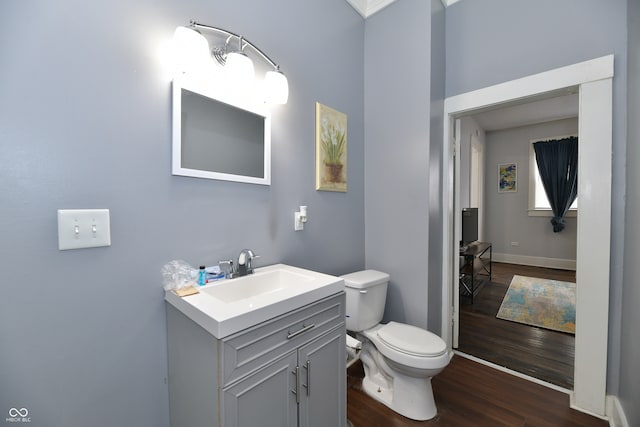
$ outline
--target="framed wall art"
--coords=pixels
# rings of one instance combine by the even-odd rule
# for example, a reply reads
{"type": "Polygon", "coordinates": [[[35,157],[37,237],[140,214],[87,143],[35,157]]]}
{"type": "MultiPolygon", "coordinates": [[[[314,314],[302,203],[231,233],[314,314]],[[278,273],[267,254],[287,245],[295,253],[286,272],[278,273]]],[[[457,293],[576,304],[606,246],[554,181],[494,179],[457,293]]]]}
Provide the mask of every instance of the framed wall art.
{"type": "Polygon", "coordinates": [[[316,190],[343,192],[347,192],[347,115],[317,102],[316,104],[316,190]]]}
{"type": "Polygon", "coordinates": [[[498,192],[501,193],[517,192],[517,163],[505,163],[498,165],[498,192]]]}

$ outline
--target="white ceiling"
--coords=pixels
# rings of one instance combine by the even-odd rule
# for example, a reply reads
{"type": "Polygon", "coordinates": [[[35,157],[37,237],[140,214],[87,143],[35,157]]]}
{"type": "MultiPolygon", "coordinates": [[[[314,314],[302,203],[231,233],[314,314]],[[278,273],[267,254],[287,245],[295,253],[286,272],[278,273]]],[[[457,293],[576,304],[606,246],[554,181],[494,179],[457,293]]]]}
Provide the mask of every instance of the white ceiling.
{"type": "MultiPolygon", "coordinates": [[[[346,0],[353,8],[361,14],[365,19],[377,12],[381,10],[397,0],[346,0]]],[[[460,0],[441,0],[444,6],[446,7],[460,0]]]]}
{"type": "MultiPolygon", "coordinates": [[[[365,19],[388,6],[396,0],[347,0],[347,4],[348,3],[365,19]]],[[[445,7],[450,6],[456,2],[461,0],[440,0],[445,7]]]]}
{"type": "Polygon", "coordinates": [[[574,117],[578,117],[578,93],[572,90],[570,93],[554,94],[554,96],[531,100],[526,100],[513,103],[507,106],[501,106],[476,113],[472,115],[480,127],[487,131],[491,131],[512,128],[574,117]]]}
{"type": "Polygon", "coordinates": [[[367,18],[377,12],[381,10],[392,3],[397,0],[347,0],[348,3],[366,19],[367,18]]]}

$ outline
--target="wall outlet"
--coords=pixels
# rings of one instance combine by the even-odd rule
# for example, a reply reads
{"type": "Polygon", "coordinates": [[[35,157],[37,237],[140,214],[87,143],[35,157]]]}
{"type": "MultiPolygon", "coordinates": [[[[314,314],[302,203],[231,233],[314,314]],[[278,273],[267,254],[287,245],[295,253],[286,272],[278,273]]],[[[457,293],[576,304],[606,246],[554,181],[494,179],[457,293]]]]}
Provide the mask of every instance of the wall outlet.
{"type": "Polygon", "coordinates": [[[110,218],[108,209],[96,209],[74,210],[66,209],[64,210],[58,210],[58,227],[59,249],[64,250],[85,248],[107,246],[111,246],[110,235],[110,218]]]}
{"type": "Polygon", "coordinates": [[[519,242],[515,241],[512,241],[511,244],[512,247],[517,247],[519,246],[519,242]]]}

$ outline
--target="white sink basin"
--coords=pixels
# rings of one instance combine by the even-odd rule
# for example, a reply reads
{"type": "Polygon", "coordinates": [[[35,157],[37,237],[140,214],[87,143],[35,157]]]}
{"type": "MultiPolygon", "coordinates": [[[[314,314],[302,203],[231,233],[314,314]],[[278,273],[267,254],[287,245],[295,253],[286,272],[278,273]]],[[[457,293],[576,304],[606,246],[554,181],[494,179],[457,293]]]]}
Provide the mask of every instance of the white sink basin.
{"type": "Polygon", "coordinates": [[[313,281],[313,277],[307,274],[302,274],[283,268],[271,270],[258,270],[253,274],[236,279],[226,280],[218,284],[201,288],[201,291],[226,303],[233,303],[242,300],[247,300],[246,304],[253,304],[256,299],[273,297],[267,294],[275,294],[297,292],[313,281]]]}
{"type": "Polygon", "coordinates": [[[222,280],[199,288],[201,293],[181,298],[169,290],[165,295],[165,300],[201,326],[217,338],[223,338],[234,333],[341,291],[344,289],[344,282],[341,278],[308,270],[281,264],[259,268],[252,274],[238,278],[222,280]]]}

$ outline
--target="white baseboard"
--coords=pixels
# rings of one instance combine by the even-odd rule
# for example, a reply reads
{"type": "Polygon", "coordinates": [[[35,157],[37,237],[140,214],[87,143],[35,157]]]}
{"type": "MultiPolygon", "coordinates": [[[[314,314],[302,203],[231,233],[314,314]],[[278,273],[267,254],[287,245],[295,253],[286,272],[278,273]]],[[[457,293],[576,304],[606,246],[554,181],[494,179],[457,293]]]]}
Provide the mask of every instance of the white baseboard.
{"type": "Polygon", "coordinates": [[[608,394],[606,404],[606,409],[609,421],[611,427],[630,427],[623,409],[617,396],[609,395],[608,394]]]}
{"type": "Polygon", "coordinates": [[[499,253],[492,253],[492,261],[506,263],[541,267],[566,270],[576,270],[576,260],[563,259],[529,256],[509,254],[499,253]]]}

